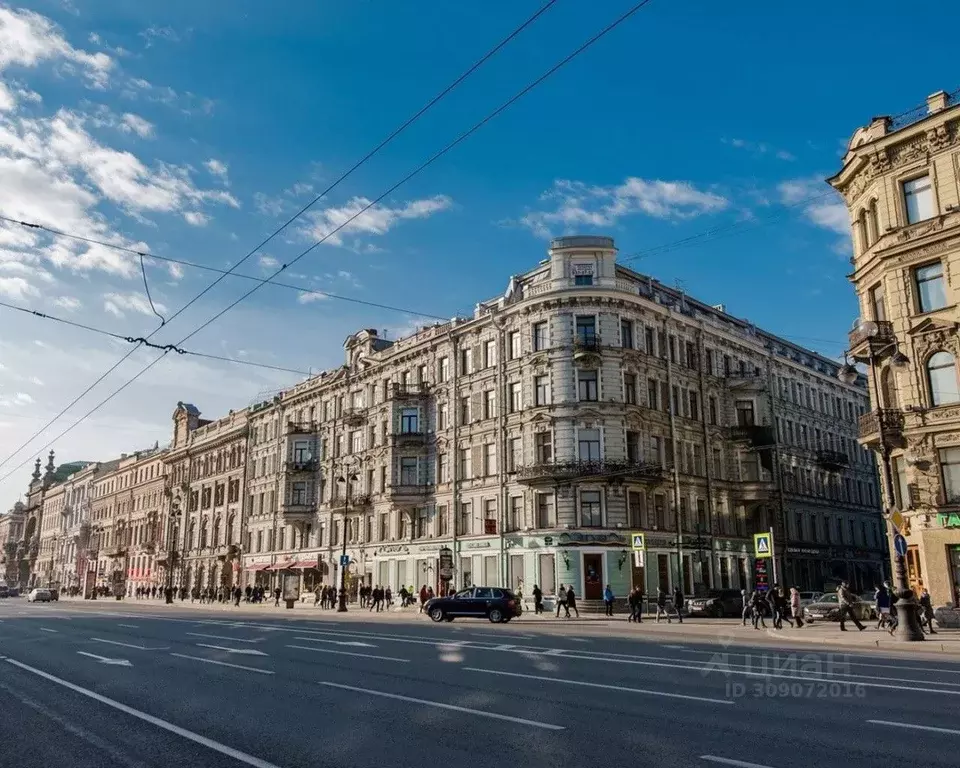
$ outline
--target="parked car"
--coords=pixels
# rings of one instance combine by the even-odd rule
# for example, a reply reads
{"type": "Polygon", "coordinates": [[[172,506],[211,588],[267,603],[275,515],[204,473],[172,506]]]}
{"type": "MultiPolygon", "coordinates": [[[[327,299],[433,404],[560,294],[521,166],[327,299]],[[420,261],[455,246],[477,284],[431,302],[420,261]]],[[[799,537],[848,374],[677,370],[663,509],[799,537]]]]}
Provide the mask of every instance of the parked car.
{"type": "Polygon", "coordinates": [[[739,590],[731,589],[711,589],[705,597],[695,597],[687,602],[687,612],[692,616],[709,616],[717,618],[742,616],[743,599],[739,590]]]}
{"type": "Polygon", "coordinates": [[[8,587],[8,596],[12,598],[19,597],[20,595],[20,591],[19,587],[14,586],[12,587],[8,587]]]}
{"type": "Polygon", "coordinates": [[[5,585],[0,585],[0,598],[6,598],[10,596],[9,592],[9,588],[5,585]]]}
{"type": "Polygon", "coordinates": [[[51,602],[51,595],[49,590],[44,588],[34,588],[29,594],[27,598],[28,602],[51,602]]]}
{"type": "Polygon", "coordinates": [[[507,589],[495,587],[472,587],[461,591],[451,596],[434,598],[426,602],[425,609],[432,620],[436,622],[453,620],[460,617],[485,618],[494,623],[508,622],[512,619],[521,615],[522,609],[519,601],[514,593],[507,589]]]}
{"type": "Polygon", "coordinates": [[[800,602],[801,608],[803,608],[814,603],[818,602],[823,595],[823,593],[818,591],[800,591],[800,602]]]}
{"type": "MultiPolygon", "coordinates": [[[[839,602],[836,594],[827,594],[820,597],[820,599],[804,608],[804,621],[811,622],[816,620],[825,621],[839,621],[839,602]]],[[[874,616],[872,607],[855,596],[852,608],[854,616],[861,621],[868,621],[874,616]]]]}

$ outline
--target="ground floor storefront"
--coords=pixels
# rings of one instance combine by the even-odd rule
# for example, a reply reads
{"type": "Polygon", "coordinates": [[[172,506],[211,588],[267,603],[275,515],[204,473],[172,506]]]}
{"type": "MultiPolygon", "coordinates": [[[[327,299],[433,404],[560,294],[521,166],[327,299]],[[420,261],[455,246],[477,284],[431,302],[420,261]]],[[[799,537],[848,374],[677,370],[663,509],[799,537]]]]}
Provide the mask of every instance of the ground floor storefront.
{"type": "Polygon", "coordinates": [[[929,589],[934,606],[960,606],[960,513],[937,513],[935,526],[924,528],[914,525],[913,530],[906,538],[908,543],[907,562],[908,580],[911,588],[917,593],[923,588],[929,589]]]}

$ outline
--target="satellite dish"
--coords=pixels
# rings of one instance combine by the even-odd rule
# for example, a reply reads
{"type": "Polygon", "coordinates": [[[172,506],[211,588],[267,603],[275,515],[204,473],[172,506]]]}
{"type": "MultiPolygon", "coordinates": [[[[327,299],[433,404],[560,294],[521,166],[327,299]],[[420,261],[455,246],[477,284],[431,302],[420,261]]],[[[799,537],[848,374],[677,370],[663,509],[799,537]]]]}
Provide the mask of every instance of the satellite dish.
{"type": "Polygon", "coordinates": [[[308,451],[304,454],[306,462],[309,462],[313,460],[313,456],[312,452],[308,451]]]}

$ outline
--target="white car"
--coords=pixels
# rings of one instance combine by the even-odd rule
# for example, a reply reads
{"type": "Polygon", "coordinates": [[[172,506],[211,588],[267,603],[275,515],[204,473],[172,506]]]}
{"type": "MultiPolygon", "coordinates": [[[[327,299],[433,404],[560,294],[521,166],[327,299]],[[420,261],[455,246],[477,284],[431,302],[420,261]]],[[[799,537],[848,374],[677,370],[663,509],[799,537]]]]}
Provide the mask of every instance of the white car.
{"type": "Polygon", "coordinates": [[[29,594],[27,598],[28,602],[51,602],[51,594],[48,589],[40,588],[34,588],[29,594]]]}

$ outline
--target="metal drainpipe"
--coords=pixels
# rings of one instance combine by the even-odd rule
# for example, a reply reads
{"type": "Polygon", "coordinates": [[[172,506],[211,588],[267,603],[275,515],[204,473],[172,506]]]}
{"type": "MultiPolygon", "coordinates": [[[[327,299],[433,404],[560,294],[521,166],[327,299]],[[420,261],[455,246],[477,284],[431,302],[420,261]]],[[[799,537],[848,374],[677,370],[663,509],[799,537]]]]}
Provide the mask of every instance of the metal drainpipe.
{"type": "MultiPolygon", "coordinates": [[[[244,536],[247,529],[247,499],[246,495],[247,483],[247,469],[252,451],[252,431],[250,427],[250,419],[248,413],[247,422],[246,447],[244,455],[239,498],[240,504],[239,527],[238,531],[239,539],[237,554],[237,559],[240,564],[240,581],[245,580],[245,576],[242,559],[245,553],[244,536]]],[[[229,484],[227,491],[229,495],[229,484]]]]}
{"type": "MultiPolygon", "coordinates": [[[[455,588],[460,577],[460,559],[458,549],[457,525],[459,516],[460,497],[459,478],[459,448],[458,439],[461,414],[459,407],[458,379],[459,363],[458,339],[451,329],[450,337],[451,349],[451,396],[448,401],[452,427],[452,435],[449,454],[450,459],[451,497],[451,528],[452,539],[453,577],[452,583],[455,588]]],[[[465,587],[461,583],[460,588],[465,587]]]]}
{"type": "Polygon", "coordinates": [[[776,395],[774,367],[774,356],[771,349],[768,359],[767,381],[771,418],[772,444],[772,471],[777,499],[777,509],[775,514],[779,519],[779,527],[775,518],[773,528],[780,541],[780,545],[776,547],[777,558],[780,562],[778,578],[782,586],[786,587],[786,565],[787,529],[785,515],[785,501],[782,478],[782,469],[780,459],[779,437],[777,427],[777,418],[776,395]]]}
{"type": "Polygon", "coordinates": [[[673,397],[673,382],[672,363],[670,355],[669,309],[668,314],[664,321],[665,340],[667,345],[666,365],[668,393],[667,401],[673,458],[673,479],[674,505],[677,533],[678,576],[679,582],[676,586],[683,590],[683,578],[684,572],[682,538],[683,530],[680,502],[681,496],[679,474],[679,463],[681,451],[678,444],[673,397]]]}
{"type": "Polygon", "coordinates": [[[497,372],[499,395],[499,405],[497,418],[500,448],[500,459],[498,463],[498,478],[501,489],[498,516],[500,574],[501,586],[508,587],[508,579],[506,559],[504,522],[506,518],[508,496],[507,481],[505,469],[507,457],[506,416],[507,411],[506,370],[506,356],[504,322],[494,315],[491,320],[498,333],[498,349],[497,372]]]}
{"type": "Polygon", "coordinates": [[[716,574],[716,553],[713,541],[714,535],[714,515],[713,482],[711,459],[712,454],[709,436],[708,421],[708,404],[705,381],[704,366],[706,358],[704,339],[704,333],[701,328],[697,333],[698,343],[698,377],[700,397],[701,423],[703,437],[704,463],[706,482],[707,506],[708,539],[710,543],[709,560],[710,567],[707,588],[712,587],[716,574]]]}

